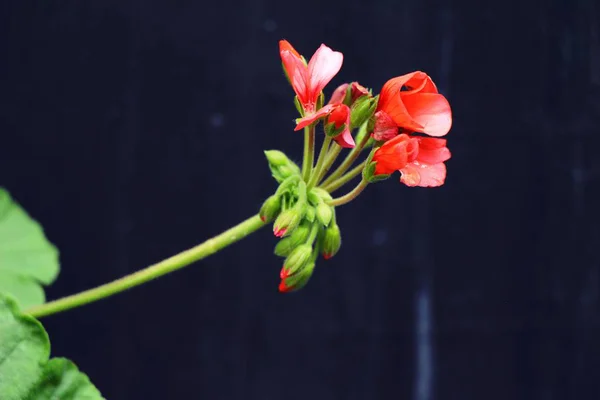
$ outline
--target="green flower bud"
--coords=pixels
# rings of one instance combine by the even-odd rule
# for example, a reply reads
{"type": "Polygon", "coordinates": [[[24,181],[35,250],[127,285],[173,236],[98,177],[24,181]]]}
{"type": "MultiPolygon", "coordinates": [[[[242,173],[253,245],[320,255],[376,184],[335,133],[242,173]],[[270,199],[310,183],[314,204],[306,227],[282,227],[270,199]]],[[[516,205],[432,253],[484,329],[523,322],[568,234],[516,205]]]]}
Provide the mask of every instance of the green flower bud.
{"type": "Polygon", "coordinates": [[[282,280],[279,286],[279,291],[285,293],[289,292],[293,292],[301,289],[307,284],[311,277],[313,273],[315,266],[315,262],[311,260],[302,270],[297,273],[293,275],[289,276],[282,280]]]}
{"type": "Polygon", "coordinates": [[[322,200],[327,201],[332,200],[332,197],[330,193],[323,189],[318,187],[314,187],[316,188],[311,189],[311,193],[321,198],[322,200]]]}
{"type": "Polygon", "coordinates": [[[332,207],[328,205],[323,202],[321,202],[316,208],[316,216],[318,221],[324,226],[328,226],[332,219],[333,215],[333,211],[332,207]]]}
{"type": "Polygon", "coordinates": [[[307,266],[308,262],[311,261],[311,257],[313,252],[312,246],[308,244],[303,244],[296,247],[289,255],[284,262],[284,264],[280,274],[281,279],[284,279],[295,274],[300,271],[307,266]]]}
{"type": "Polygon", "coordinates": [[[300,175],[300,168],[287,157],[283,152],[276,150],[269,150],[264,152],[266,157],[273,177],[279,182],[281,182],[290,177],[296,175],[300,175]]]}
{"type": "Polygon", "coordinates": [[[271,221],[278,216],[281,206],[281,200],[280,196],[276,195],[272,195],[264,202],[260,210],[259,214],[262,221],[266,223],[271,221]]]}
{"type": "Polygon", "coordinates": [[[306,212],[307,206],[298,203],[297,206],[288,209],[281,212],[275,221],[273,228],[274,235],[278,237],[282,237],[286,235],[291,234],[299,225],[306,212]]]}
{"type": "Polygon", "coordinates": [[[277,167],[283,166],[289,164],[290,162],[289,158],[282,152],[278,150],[265,150],[264,153],[270,165],[277,167]]]}
{"type": "Polygon", "coordinates": [[[310,224],[304,223],[299,226],[288,236],[280,240],[276,246],[274,252],[278,256],[285,257],[289,256],[292,251],[300,245],[306,242],[308,238],[311,231],[311,227],[310,224]]]}
{"type": "Polygon", "coordinates": [[[362,96],[356,100],[353,104],[351,108],[351,128],[354,129],[360,126],[373,116],[374,113],[377,106],[377,98],[371,98],[367,96],[362,96]]]}
{"type": "Polygon", "coordinates": [[[322,244],[322,254],[325,259],[329,259],[337,254],[341,246],[341,235],[339,227],[335,222],[325,229],[322,239],[321,246],[322,244]]]}
{"type": "Polygon", "coordinates": [[[313,223],[315,220],[316,215],[315,208],[310,206],[308,206],[307,209],[305,217],[304,217],[308,222],[313,223]]]}

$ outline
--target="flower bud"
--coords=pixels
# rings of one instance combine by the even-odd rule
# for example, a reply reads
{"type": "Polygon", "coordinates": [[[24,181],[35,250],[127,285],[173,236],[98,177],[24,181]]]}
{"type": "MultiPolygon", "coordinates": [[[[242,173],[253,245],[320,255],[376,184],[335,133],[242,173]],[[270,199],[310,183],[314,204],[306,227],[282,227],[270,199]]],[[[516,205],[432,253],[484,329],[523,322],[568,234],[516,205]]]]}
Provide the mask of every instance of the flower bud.
{"type": "Polygon", "coordinates": [[[280,274],[281,279],[284,279],[290,276],[295,274],[303,269],[311,259],[311,256],[313,252],[312,246],[308,244],[303,244],[296,247],[289,255],[284,262],[284,264],[280,274]]]}
{"type": "MultiPolygon", "coordinates": [[[[333,199],[332,198],[331,194],[324,189],[323,189],[319,187],[311,188],[311,192],[313,195],[318,197],[325,201],[329,201],[333,199]]],[[[315,204],[316,204],[320,203],[319,202],[318,200],[315,204]]]]}
{"type": "Polygon", "coordinates": [[[288,209],[281,212],[275,221],[273,228],[274,235],[278,237],[282,237],[293,232],[299,225],[306,212],[306,206],[305,204],[298,207],[293,207],[288,209]]]}
{"type": "Polygon", "coordinates": [[[329,259],[337,254],[341,246],[341,235],[339,227],[335,222],[325,229],[324,234],[322,238],[322,253],[324,258],[329,259]]]}
{"type": "Polygon", "coordinates": [[[280,196],[276,195],[272,195],[264,202],[261,208],[259,213],[260,217],[263,222],[269,222],[276,218],[279,213],[281,206],[281,201],[280,196]]]}
{"type": "Polygon", "coordinates": [[[328,226],[332,219],[333,215],[333,211],[332,207],[323,202],[322,202],[316,206],[316,216],[319,222],[324,226],[328,226]]]}
{"type": "Polygon", "coordinates": [[[278,256],[285,257],[289,256],[292,251],[300,245],[306,242],[308,238],[311,231],[311,224],[303,223],[296,228],[289,236],[284,238],[279,241],[275,248],[274,253],[278,256]]]}
{"type": "Polygon", "coordinates": [[[351,111],[351,115],[350,119],[351,123],[351,129],[354,129],[360,126],[373,116],[376,108],[378,99],[377,98],[371,98],[367,96],[362,96],[355,101],[352,106],[351,111]]]}
{"type": "Polygon", "coordinates": [[[315,262],[312,260],[307,263],[307,264],[302,270],[297,273],[293,275],[289,276],[282,280],[279,286],[279,291],[283,293],[291,292],[299,290],[305,286],[308,282],[312,275],[315,267],[315,262]]]}
{"type": "Polygon", "coordinates": [[[276,150],[269,150],[264,152],[266,157],[273,176],[279,183],[288,178],[295,175],[300,175],[300,168],[286,156],[283,152],[276,150]]]}

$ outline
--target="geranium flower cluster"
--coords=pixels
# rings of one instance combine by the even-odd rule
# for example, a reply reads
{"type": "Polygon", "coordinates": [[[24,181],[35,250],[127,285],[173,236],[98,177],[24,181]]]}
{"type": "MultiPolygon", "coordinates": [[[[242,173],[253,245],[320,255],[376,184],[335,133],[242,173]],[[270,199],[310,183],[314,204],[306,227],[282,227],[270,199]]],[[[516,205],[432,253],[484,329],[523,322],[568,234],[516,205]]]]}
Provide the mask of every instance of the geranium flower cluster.
{"type": "Polygon", "coordinates": [[[322,254],[326,260],[332,257],[340,250],[341,236],[336,217],[335,207],[352,201],[371,183],[387,179],[396,171],[400,171],[400,181],[408,186],[435,187],[444,184],[446,176],[445,162],[452,156],[443,138],[452,126],[452,115],[449,103],[426,73],[417,71],[387,80],[378,95],[357,82],[346,83],[335,89],[326,104],[323,90],[342,67],[344,55],[322,44],[308,61],[286,41],[281,40],[279,50],[284,72],[295,93],[294,103],[300,115],[295,122],[295,131],[304,130],[304,153],[302,168],[292,162],[284,153],[274,150],[265,152],[273,176],[279,184],[277,191],[262,206],[260,215],[264,222],[274,221],[273,232],[280,240],[275,249],[275,254],[285,258],[280,274],[281,282],[278,290],[284,292],[295,291],[305,286],[313,273],[318,255],[322,254]],[[360,175],[361,179],[356,187],[343,196],[333,198],[331,194],[360,175]],[[316,128],[321,123],[323,128],[322,146],[315,161],[316,128]],[[343,148],[350,151],[330,174],[343,148]],[[368,152],[362,163],[358,157],[368,152]]]}

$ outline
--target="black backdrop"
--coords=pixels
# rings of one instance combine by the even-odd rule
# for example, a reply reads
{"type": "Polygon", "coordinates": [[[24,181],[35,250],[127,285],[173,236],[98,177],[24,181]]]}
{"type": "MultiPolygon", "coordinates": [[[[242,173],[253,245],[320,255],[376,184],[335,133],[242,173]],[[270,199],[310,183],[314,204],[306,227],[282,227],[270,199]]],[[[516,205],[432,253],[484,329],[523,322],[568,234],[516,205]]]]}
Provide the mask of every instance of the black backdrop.
{"type": "Polygon", "coordinates": [[[597,399],[600,393],[600,255],[599,199],[600,165],[596,150],[600,144],[600,5],[592,0],[514,1],[485,2],[428,0],[322,1],[229,0],[217,1],[10,1],[2,4],[1,112],[0,181],[46,229],[49,238],[62,250],[62,275],[47,292],[52,299],[106,282],[185,249],[253,214],[274,188],[261,150],[277,147],[299,160],[303,135],[293,132],[292,92],[282,75],[276,42],[286,37],[307,56],[323,42],[345,54],[345,64],[329,88],[354,79],[378,90],[386,79],[418,69],[429,72],[454,108],[454,127],[448,137],[452,154],[446,186],[436,190],[410,189],[392,180],[370,187],[357,201],[338,210],[345,244],[337,257],[320,265],[309,285],[296,295],[279,295],[277,290],[280,261],[271,254],[275,241],[267,229],[190,268],[108,300],[45,319],[55,355],[71,357],[110,399],[502,399],[597,399]]]}

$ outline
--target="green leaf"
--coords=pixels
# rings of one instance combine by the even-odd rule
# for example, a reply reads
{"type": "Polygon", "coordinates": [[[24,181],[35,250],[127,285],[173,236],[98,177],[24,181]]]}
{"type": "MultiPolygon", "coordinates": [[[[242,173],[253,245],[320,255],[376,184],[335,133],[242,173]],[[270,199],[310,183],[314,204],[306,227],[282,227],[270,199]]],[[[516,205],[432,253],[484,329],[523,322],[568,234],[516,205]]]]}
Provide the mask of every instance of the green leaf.
{"type": "Polygon", "coordinates": [[[15,202],[11,198],[10,194],[4,189],[0,187],[0,293],[8,293],[15,297],[20,307],[24,308],[45,303],[45,296],[41,285],[49,285],[56,279],[59,269],[58,251],[47,239],[40,225],[34,220],[15,202]]]}
{"type": "Polygon", "coordinates": [[[20,314],[16,302],[7,296],[0,295],[0,399],[5,400],[103,400],[102,396],[89,380],[87,376],[80,372],[74,364],[66,359],[56,358],[49,360],[50,348],[49,338],[41,323],[29,316],[20,314]]]}
{"type": "Polygon", "coordinates": [[[42,372],[44,362],[48,360],[50,350],[48,337],[40,323],[32,318],[19,315],[16,303],[1,295],[0,298],[0,399],[7,400],[24,400],[37,381],[42,372]]]}

